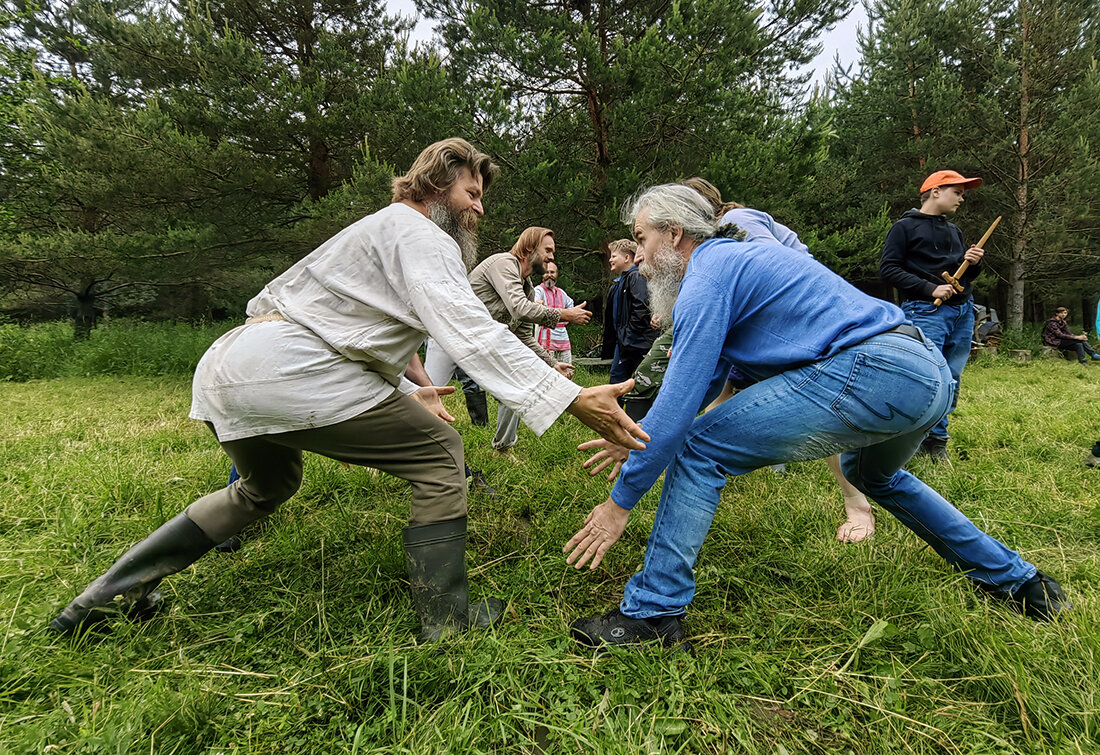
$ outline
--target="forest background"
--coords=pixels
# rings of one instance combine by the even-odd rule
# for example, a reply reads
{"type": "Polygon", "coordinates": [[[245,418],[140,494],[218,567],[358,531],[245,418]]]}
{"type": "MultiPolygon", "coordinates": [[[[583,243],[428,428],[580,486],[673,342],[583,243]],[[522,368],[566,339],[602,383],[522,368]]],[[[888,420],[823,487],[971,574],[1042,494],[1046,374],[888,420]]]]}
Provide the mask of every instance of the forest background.
{"type": "Polygon", "coordinates": [[[428,41],[409,41],[414,19],[390,14],[380,0],[4,0],[0,28],[0,317],[21,322],[69,317],[81,339],[106,315],[182,321],[237,319],[261,285],[345,225],[389,202],[389,182],[431,141],[460,134],[491,154],[504,170],[487,196],[481,254],[505,250],[529,224],[554,228],[563,283],[576,299],[598,303],[609,281],[604,258],[605,243],[626,234],[617,209],[639,186],[701,174],[727,197],[767,211],[800,233],[817,258],[864,290],[889,298],[877,275],[885,231],[917,198],[922,177],[943,167],[983,176],[985,185],[968,196],[957,221],[973,241],[998,214],[1005,218],[987,248],[988,272],[977,281],[977,300],[996,308],[1011,329],[1045,319],[1057,303],[1071,307],[1073,322],[1092,324],[1100,285],[1100,16],[1097,0],[867,0],[858,67],[837,66],[817,85],[804,66],[821,51],[823,36],[853,8],[847,0],[544,0],[417,0],[417,9],[436,31],[428,41]]]}

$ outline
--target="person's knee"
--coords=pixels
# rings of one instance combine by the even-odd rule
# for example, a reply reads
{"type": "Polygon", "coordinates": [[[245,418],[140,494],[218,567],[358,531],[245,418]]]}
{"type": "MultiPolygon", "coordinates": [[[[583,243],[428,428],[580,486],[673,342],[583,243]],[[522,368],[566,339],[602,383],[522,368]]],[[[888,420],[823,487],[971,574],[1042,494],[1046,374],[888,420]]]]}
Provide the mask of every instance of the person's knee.
{"type": "Polygon", "coordinates": [[[254,473],[238,481],[240,495],[254,507],[268,514],[274,512],[276,508],[291,498],[299,490],[302,480],[302,470],[300,464],[287,465],[265,470],[261,473],[254,473]]]}

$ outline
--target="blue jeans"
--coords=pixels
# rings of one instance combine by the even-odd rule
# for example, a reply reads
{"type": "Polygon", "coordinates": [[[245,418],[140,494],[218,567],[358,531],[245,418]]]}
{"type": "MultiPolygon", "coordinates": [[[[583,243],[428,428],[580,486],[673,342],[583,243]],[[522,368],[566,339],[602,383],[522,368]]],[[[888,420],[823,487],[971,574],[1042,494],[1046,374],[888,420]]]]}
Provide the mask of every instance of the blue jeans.
{"type": "Polygon", "coordinates": [[[973,580],[1012,591],[1036,574],[1036,569],[1003,544],[982,532],[966,517],[916,477],[902,469],[930,427],[939,421],[951,403],[952,379],[944,359],[932,343],[896,333],[879,335],[826,359],[755,384],[693,422],[683,447],[666,470],[664,488],[647,548],[643,570],[629,579],[621,606],[622,613],[637,618],[682,614],[694,595],[693,565],[712,522],[727,475],[739,475],[775,463],[823,458],[840,452],[845,476],[973,580]]]}
{"type": "Polygon", "coordinates": [[[975,319],[972,300],[968,297],[964,302],[944,303],[936,308],[932,302],[916,301],[903,302],[902,309],[913,325],[918,326],[943,354],[955,383],[955,390],[946,416],[929,431],[929,437],[944,441],[948,439],[948,416],[957,406],[961,377],[971,349],[975,319]]]}

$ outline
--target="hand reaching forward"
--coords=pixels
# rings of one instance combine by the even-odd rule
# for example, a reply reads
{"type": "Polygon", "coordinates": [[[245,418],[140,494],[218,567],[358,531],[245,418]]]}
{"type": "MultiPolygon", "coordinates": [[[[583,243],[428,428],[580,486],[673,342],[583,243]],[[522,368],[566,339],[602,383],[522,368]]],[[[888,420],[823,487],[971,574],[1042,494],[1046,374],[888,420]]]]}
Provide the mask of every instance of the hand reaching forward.
{"type": "Polygon", "coordinates": [[[612,464],[614,464],[607,478],[610,481],[614,481],[618,475],[623,464],[629,456],[629,450],[604,439],[595,439],[578,445],[578,450],[600,449],[583,463],[583,467],[589,470],[590,476],[594,476],[612,464]]]}
{"type": "Polygon", "coordinates": [[[566,561],[579,571],[591,558],[590,570],[595,568],[601,563],[606,552],[621,536],[628,521],[630,512],[620,507],[609,498],[605,502],[598,505],[590,512],[583,527],[563,546],[563,552],[568,553],[566,561]]]}
{"type": "Polygon", "coordinates": [[[572,380],[574,375],[574,367],[570,364],[561,362],[557,362],[554,366],[554,369],[568,379],[572,380]]]}
{"type": "Polygon", "coordinates": [[[435,386],[425,386],[410,394],[412,398],[437,417],[449,423],[453,423],[456,419],[447,412],[440,399],[441,396],[454,393],[456,388],[452,386],[439,387],[435,386]]]}
{"type": "Polygon", "coordinates": [[[586,301],[571,308],[562,309],[559,316],[562,321],[571,324],[585,324],[591,319],[592,313],[585,309],[586,301]]]}
{"type": "Polygon", "coordinates": [[[640,441],[650,441],[650,436],[619,407],[616,398],[630,391],[634,384],[633,379],[617,384],[582,388],[581,392],[566,410],[602,437],[629,450],[642,450],[646,446],[640,441]]]}

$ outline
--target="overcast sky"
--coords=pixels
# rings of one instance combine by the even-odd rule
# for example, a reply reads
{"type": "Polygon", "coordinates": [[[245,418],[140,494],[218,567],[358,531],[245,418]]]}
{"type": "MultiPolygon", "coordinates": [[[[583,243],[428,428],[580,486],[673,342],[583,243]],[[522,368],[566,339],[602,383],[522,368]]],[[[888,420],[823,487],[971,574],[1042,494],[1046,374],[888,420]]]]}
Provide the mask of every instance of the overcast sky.
{"type": "MultiPolygon", "coordinates": [[[[841,61],[845,66],[854,63],[858,60],[856,33],[858,25],[866,25],[866,15],[861,2],[856,0],[855,6],[849,16],[823,38],[824,50],[810,65],[816,81],[823,81],[826,73],[831,67],[835,57],[839,55],[841,61]]],[[[385,0],[391,12],[399,13],[406,16],[417,16],[414,0],[385,0]]],[[[413,34],[413,40],[425,40],[430,38],[432,31],[430,23],[421,20],[413,34]]]]}

